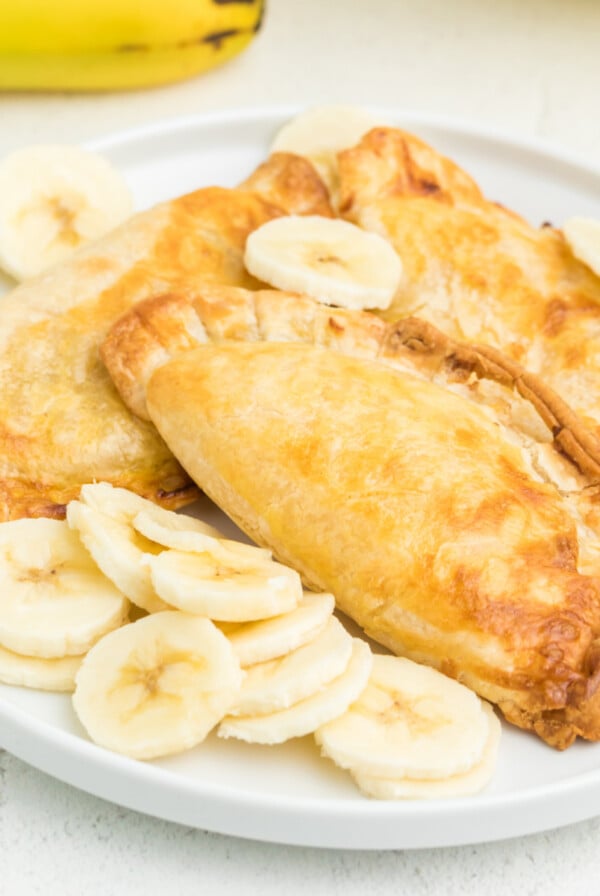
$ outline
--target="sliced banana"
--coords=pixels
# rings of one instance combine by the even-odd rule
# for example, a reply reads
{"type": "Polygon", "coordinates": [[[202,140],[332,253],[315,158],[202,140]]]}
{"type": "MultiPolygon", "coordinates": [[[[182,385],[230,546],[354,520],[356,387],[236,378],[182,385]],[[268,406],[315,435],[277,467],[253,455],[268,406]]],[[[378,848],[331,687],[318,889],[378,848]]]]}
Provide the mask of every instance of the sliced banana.
{"type": "Polygon", "coordinates": [[[54,658],[44,658],[21,655],[0,647],[0,680],[3,684],[47,691],[66,692],[74,691],[75,685],[75,677],[83,658],[82,656],[70,656],[54,658]]]}
{"type": "Polygon", "coordinates": [[[258,558],[254,567],[240,570],[236,562],[224,564],[210,553],[195,554],[165,549],[160,555],[145,557],[155,591],[167,603],[184,611],[205,616],[218,621],[244,622],[268,618],[292,611],[302,598],[302,587],[299,575],[294,571],[274,561],[258,558]]]}
{"type": "Polygon", "coordinates": [[[238,698],[230,711],[230,715],[242,716],[261,715],[285,709],[314,694],[343,673],[348,664],[352,651],[352,639],[338,620],[332,615],[323,630],[311,641],[284,656],[248,667],[238,698]]]}
{"type": "Polygon", "coordinates": [[[366,110],[359,107],[344,105],[331,105],[312,108],[305,110],[281,128],[274,140],[271,148],[272,152],[289,152],[306,157],[310,160],[332,193],[337,192],[337,153],[358,143],[363,135],[374,127],[385,123],[366,110]]]}
{"type": "Polygon", "coordinates": [[[46,519],[23,519],[0,524],[0,644],[11,651],[29,656],[45,658],[82,655],[104,634],[119,626],[127,615],[128,602],[109,580],[99,571],[75,533],[70,530],[66,522],[46,519]]]}
{"type": "Polygon", "coordinates": [[[403,658],[388,656],[375,656],[370,681],[358,701],[341,717],[318,729],[314,735],[324,754],[342,767],[364,775],[393,778],[440,779],[465,773],[481,761],[489,733],[489,718],[476,694],[457,682],[432,669],[403,658]]]}
{"type": "Polygon", "coordinates": [[[137,606],[149,612],[157,612],[170,607],[156,595],[151,581],[149,569],[143,562],[143,554],[159,553],[163,550],[166,536],[172,532],[172,540],[177,540],[177,533],[196,539],[199,544],[211,543],[222,537],[219,530],[199,520],[164,509],[131,491],[102,482],[83,485],[80,491],[81,506],[72,501],[73,507],[67,510],[67,517],[71,525],[79,529],[85,544],[100,568],[137,606]],[[142,518],[142,526],[135,526],[135,519],[142,518]],[[146,536],[145,529],[159,537],[146,536]]]}
{"type": "Polygon", "coordinates": [[[245,251],[245,265],[249,272],[265,282],[282,290],[303,293],[326,305],[333,305],[355,310],[375,308],[384,309],[389,307],[401,281],[402,264],[394,249],[382,236],[362,230],[351,222],[317,216],[292,216],[272,220],[253,231],[247,239],[245,251]]]}
{"type": "Polygon", "coordinates": [[[590,268],[596,275],[600,277],[600,220],[581,217],[572,217],[563,224],[563,232],[566,240],[571,250],[576,257],[590,268]]]}
{"type": "Polygon", "coordinates": [[[151,759],[188,749],[200,743],[225,714],[236,698],[243,676],[231,646],[224,635],[208,620],[175,611],[168,611],[150,616],[123,627],[100,641],[86,656],[77,675],[73,704],[79,719],[93,741],[102,746],[138,759],[151,759]]]}
{"type": "Polygon", "coordinates": [[[352,651],[350,660],[343,673],[318,692],[286,709],[271,714],[246,717],[227,716],[221,723],[217,732],[219,737],[228,738],[233,737],[250,743],[277,744],[296,737],[301,737],[312,733],[321,726],[343,714],[357,700],[367,684],[371,670],[373,657],[368,645],[360,639],[352,639],[352,651]]]}
{"type": "Polygon", "coordinates": [[[140,608],[150,613],[168,609],[168,605],[158,597],[152,584],[148,567],[144,563],[145,556],[150,553],[163,551],[161,547],[139,535],[129,523],[105,513],[80,501],[71,501],[67,506],[67,520],[70,527],[78,532],[82,542],[98,567],[125,596],[140,608]]]}
{"type": "Polygon", "coordinates": [[[121,175],[102,157],[78,147],[67,145],[36,145],[13,152],[0,162],[0,266],[18,280],[35,275],[63,259],[80,246],[103,235],[126,219],[132,211],[131,194],[121,175]]]}
{"type": "MultiPolygon", "coordinates": [[[[141,514],[155,525],[158,531],[164,532],[181,530],[194,532],[215,538],[223,538],[222,533],[217,529],[197,519],[167,510],[127,489],[113,486],[105,482],[85,484],[80,491],[80,500],[87,505],[124,523],[133,524],[134,519],[141,514]]],[[[148,537],[163,544],[159,539],[148,537]]]]}
{"type": "Polygon", "coordinates": [[[305,591],[302,599],[294,610],[286,614],[257,622],[241,623],[218,623],[218,627],[226,634],[242,667],[265,662],[283,656],[311,640],[320,633],[333,613],[335,604],[333,595],[326,593],[311,593],[305,591]]]}
{"type": "Polygon", "coordinates": [[[151,512],[145,510],[137,514],[132,521],[133,528],[147,538],[165,547],[185,552],[198,553],[209,552],[222,563],[232,563],[241,568],[253,568],[259,559],[270,560],[272,555],[269,550],[226,539],[219,532],[216,536],[205,531],[209,527],[194,518],[155,507],[151,512]],[[161,514],[156,514],[154,510],[158,510],[161,514]]]}
{"type": "Polygon", "coordinates": [[[484,703],[483,708],[489,719],[490,730],[484,749],[481,761],[465,773],[438,780],[398,779],[380,778],[364,774],[358,771],[351,771],[352,776],[359,789],[368,796],[378,799],[394,800],[407,799],[445,799],[473,795],[484,789],[491,780],[495,770],[501,731],[501,725],[489,703],[484,703]]]}

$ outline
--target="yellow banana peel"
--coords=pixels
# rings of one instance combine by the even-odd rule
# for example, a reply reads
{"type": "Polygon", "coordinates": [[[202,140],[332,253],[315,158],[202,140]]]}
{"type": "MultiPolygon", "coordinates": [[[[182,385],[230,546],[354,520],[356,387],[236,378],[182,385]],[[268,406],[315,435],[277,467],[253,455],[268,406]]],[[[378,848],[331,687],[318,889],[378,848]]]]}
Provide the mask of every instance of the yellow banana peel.
{"type": "Polygon", "coordinates": [[[0,2],[0,89],[17,89],[103,90],[143,87],[182,79],[221,64],[244,49],[261,25],[265,0],[117,0],[19,0],[8,2],[0,2]]]}

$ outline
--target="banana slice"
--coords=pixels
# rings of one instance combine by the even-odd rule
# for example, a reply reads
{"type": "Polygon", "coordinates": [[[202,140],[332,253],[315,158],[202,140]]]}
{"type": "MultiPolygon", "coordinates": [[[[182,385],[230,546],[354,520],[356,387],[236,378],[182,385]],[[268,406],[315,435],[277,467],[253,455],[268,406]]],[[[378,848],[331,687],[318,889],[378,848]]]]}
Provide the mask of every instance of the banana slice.
{"type": "Polygon", "coordinates": [[[126,219],[132,211],[131,195],[122,177],[104,158],[75,146],[37,145],[16,151],[4,158],[0,164],[0,266],[18,280],[35,275],[63,259],[80,246],[103,235],[126,219]]]}
{"type": "Polygon", "coordinates": [[[312,733],[321,726],[345,713],[352,704],[357,700],[367,684],[371,670],[373,657],[369,647],[364,641],[354,638],[352,642],[352,651],[350,660],[344,672],[320,691],[286,709],[266,715],[247,717],[228,716],[222,721],[217,733],[219,737],[228,738],[233,737],[250,743],[277,744],[296,737],[301,737],[312,733]]]}
{"type": "Polygon", "coordinates": [[[579,217],[572,217],[563,224],[563,232],[566,240],[571,250],[576,257],[590,268],[596,275],[600,276],[600,220],[579,217]]]}
{"type": "Polygon", "coordinates": [[[168,611],[150,616],[123,627],[100,641],[86,656],[77,675],[73,704],[78,717],[93,741],[102,746],[138,759],[151,759],[188,749],[200,743],[225,714],[237,696],[243,675],[227,638],[208,620],[175,611],[168,611]]]}
{"type": "Polygon", "coordinates": [[[150,613],[158,612],[170,608],[157,595],[151,581],[149,570],[143,560],[148,553],[163,551],[161,547],[139,535],[129,523],[109,515],[80,501],[71,501],[67,506],[67,520],[70,527],[78,532],[83,544],[101,571],[130,600],[140,608],[150,613]]]}
{"type": "Polygon", "coordinates": [[[479,698],[464,686],[434,670],[403,658],[388,656],[375,656],[369,684],[359,699],[345,715],[320,728],[314,735],[323,752],[339,766],[365,775],[390,778],[439,779],[465,773],[481,761],[489,733],[489,719],[479,698]]]}
{"type": "Polygon", "coordinates": [[[402,267],[400,259],[390,244],[379,235],[362,230],[350,222],[316,216],[286,216],[269,221],[251,233],[246,243],[245,264],[248,271],[259,279],[282,290],[303,293],[326,305],[333,305],[355,310],[375,308],[384,309],[389,307],[401,281],[402,267]]]}
{"type": "Polygon", "coordinates": [[[478,793],[485,788],[492,778],[495,770],[501,731],[501,725],[489,703],[483,703],[483,709],[489,720],[490,730],[481,761],[465,773],[438,780],[398,779],[379,778],[356,771],[350,772],[359,789],[368,796],[378,799],[396,800],[405,799],[442,799],[466,796],[478,793]]]}
{"type": "Polygon", "coordinates": [[[8,685],[48,691],[65,692],[73,691],[75,687],[75,677],[84,656],[70,656],[55,658],[44,658],[21,655],[0,647],[0,682],[8,685]]]}
{"type": "Polygon", "coordinates": [[[85,544],[100,568],[138,607],[152,613],[171,608],[156,595],[147,566],[143,562],[143,554],[159,553],[164,549],[165,535],[172,533],[175,541],[180,530],[189,538],[195,537],[199,544],[212,543],[223,536],[219,530],[199,520],[164,509],[131,491],[103,482],[84,485],[80,491],[81,506],[72,501],[73,507],[67,510],[67,518],[72,526],[79,529],[85,544]],[[142,526],[135,526],[135,519],[142,517],[142,526]],[[146,537],[145,530],[151,533],[146,537]]]}
{"type": "MultiPolygon", "coordinates": [[[[113,486],[105,482],[84,485],[80,491],[80,501],[93,508],[124,523],[133,524],[134,519],[141,514],[153,522],[159,531],[163,532],[180,530],[191,531],[215,538],[223,538],[222,533],[217,529],[197,519],[167,510],[127,489],[113,486]]],[[[162,544],[163,542],[148,536],[152,540],[162,544]]]]}
{"type": "Polygon", "coordinates": [[[187,612],[205,616],[218,621],[243,622],[264,619],[294,610],[302,597],[302,587],[299,575],[293,570],[274,561],[258,559],[254,567],[240,570],[236,563],[223,564],[210,553],[196,554],[166,550],[156,556],[148,555],[143,559],[150,571],[151,580],[157,594],[169,604],[187,612]]]}
{"type": "Polygon", "coordinates": [[[39,518],[0,523],[0,644],[13,652],[43,658],[81,655],[104,634],[119,626],[127,615],[128,603],[109,580],[98,570],[76,534],[70,530],[66,522],[39,518]]]}
{"type": "Polygon", "coordinates": [[[338,185],[337,164],[337,153],[358,143],[362,136],[374,127],[385,124],[366,110],[359,107],[344,105],[331,105],[312,108],[301,113],[281,128],[273,141],[271,152],[289,152],[306,157],[311,161],[321,177],[332,193],[336,194],[338,185]]]}
{"type": "Polygon", "coordinates": [[[226,539],[219,532],[216,536],[204,530],[213,528],[191,517],[157,508],[161,514],[145,510],[137,514],[132,521],[133,528],[147,538],[165,547],[185,552],[196,553],[208,552],[223,564],[233,564],[240,568],[253,568],[259,560],[270,560],[272,555],[269,550],[226,539]]]}
{"type": "Polygon", "coordinates": [[[318,594],[305,591],[302,599],[296,609],[286,614],[257,622],[241,623],[218,623],[218,627],[226,634],[242,667],[250,666],[268,661],[285,655],[313,639],[322,631],[333,612],[335,604],[333,595],[325,593],[318,594]]]}
{"type": "Polygon", "coordinates": [[[263,715],[285,709],[314,694],[343,673],[348,664],[352,651],[352,639],[338,620],[332,615],[321,633],[311,641],[282,657],[248,667],[237,701],[229,711],[230,715],[240,716],[263,715]]]}

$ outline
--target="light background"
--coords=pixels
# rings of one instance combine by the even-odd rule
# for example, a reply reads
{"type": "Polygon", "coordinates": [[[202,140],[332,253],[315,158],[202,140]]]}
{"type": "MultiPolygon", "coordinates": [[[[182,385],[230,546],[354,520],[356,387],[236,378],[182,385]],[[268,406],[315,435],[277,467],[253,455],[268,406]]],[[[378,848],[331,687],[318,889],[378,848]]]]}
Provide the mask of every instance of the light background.
{"type": "MultiPolygon", "coordinates": [[[[493,127],[518,136],[538,136],[600,166],[600,3],[595,0],[359,0],[270,0],[264,31],[246,53],[223,68],[182,84],[133,93],[83,96],[20,94],[0,95],[0,153],[31,142],[75,142],[150,121],[217,109],[283,103],[360,102],[439,114],[493,127]]],[[[516,894],[527,896],[596,891],[600,877],[600,819],[506,843],[419,852],[359,853],[300,849],[247,842],[187,829],[115,807],[44,776],[0,750],[0,895],[5,896],[100,894],[206,894],[275,896],[308,892],[316,896],[373,896],[386,893],[432,896],[516,894]]]]}
{"type": "Polygon", "coordinates": [[[326,102],[344,100],[435,112],[491,124],[517,134],[541,136],[600,159],[600,3],[593,0],[350,0],[269,0],[264,31],[243,57],[196,80],[157,89],[122,94],[71,96],[13,95],[0,99],[0,148],[6,149],[36,140],[63,139],[77,140],[155,119],[227,107],[297,102],[326,102]]]}

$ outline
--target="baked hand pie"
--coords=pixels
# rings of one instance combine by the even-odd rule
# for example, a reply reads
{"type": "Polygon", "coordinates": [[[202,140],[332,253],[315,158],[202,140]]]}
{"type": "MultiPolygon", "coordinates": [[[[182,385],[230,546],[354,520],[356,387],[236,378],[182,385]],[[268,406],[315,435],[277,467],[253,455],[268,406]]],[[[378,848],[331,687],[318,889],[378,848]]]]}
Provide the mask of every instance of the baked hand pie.
{"type": "Polygon", "coordinates": [[[339,607],[372,637],[391,650],[438,667],[498,705],[507,719],[562,749],[577,736],[600,740],[600,560],[597,537],[586,525],[576,496],[594,489],[589,478],[552,445],[552,435],[541,422],[538,436],[519,418],[517,397],[512,422],[499,411],[503,389],[510,396],[519,388],[515,381],[501,384],[502,375],[472,358],[470,373],[456,394],[452,387],[452,356],[441,343],[419,353],[418,346],[406,350],[426,356],[419,375],[312,345],[250,342],[209,345],[185,352],[154,371],[146,385],[147,411],[164,439],[194,480],[248,535],[300,572],[308,587],[334,592],[339,607]],[[467,397],[490,377],[492,400],[467,397]]]}
{"type": "MultiPolygon", "coordinates": [[[[309,343],[352,356],[363,357],[434,381],[467,395],[469,399],[492,405],[505,422],[515,423],[543,443],[550,441],[588,476],[600,478],[600,441],[584,426],[574,413],[543,381],[491,347],[456,342],[425,321],[408,317],[388,324],[372,313],[329,308],[305,296],[273,290],[252,290],[216,284],[204,284],[195,292],[166,294],[141,301],[114,324],[101,347],[101,355],[127,407],[144,421],[150,419],[146,403],[146,386],[154,370],[172,358],[203,344],[243,341],[254,342],[309,343]]],[[[553,463],[559,463],[555,450],[553,463]]]]}
{"type": "Polygon", "coordinates": [[[243,250],[248,233],[277,215],[295,213],[331,214],[325,187],[307,161],[284,153],[271,157],[240,189],[205,188],[143,212],[103,239],[77,252],[71,259],[18,287],[1,301],[0,330],[0,520],[26,516],[64,516],[64,504],[77,495],[81,484],[96,479],[127,487],[172,508],[192,500],[197,491],[151,425],[132,416],[120,400],[97,351],[111,325],[137,301],[169,289],[186,290],[202,281],[259,286],[243,269],[243,250]]]}
{"type": "Polygon", "coordinates": [[[484,197],[476,183],[454,163],[411,134],[392,128],[373,128],[358,145],[339,154],[340,213],[359,226],[388,238],[401,256],[405,277],[391,307],[383,314],[389,321],[411,314],[427,320],[455,339],[492,345],[540,376],[574,408],[586,423],[600,433],[600,278],[573,255],[561,231],[550,226],[533,227],[517,214],[484,197]]]}
{"type": "Polygon", "coordinates": [[[113,325],[100,349],[102,358],[127,407],[140,418],[149,420],[145,402],[145,386],[154,370],[174,356],[203,344],[236,341],[308,342],[354,355],[372,357],[377,354],[386,330],[384,322],[372,314],[327,307],[306,296],[270,289],[247,290],[243,288],[211,283],[204,283],[184,294],[175,292],[156,296],[136,304],[113,325]]]}

